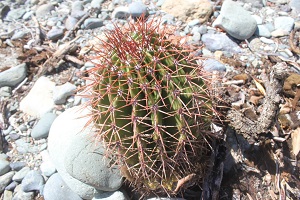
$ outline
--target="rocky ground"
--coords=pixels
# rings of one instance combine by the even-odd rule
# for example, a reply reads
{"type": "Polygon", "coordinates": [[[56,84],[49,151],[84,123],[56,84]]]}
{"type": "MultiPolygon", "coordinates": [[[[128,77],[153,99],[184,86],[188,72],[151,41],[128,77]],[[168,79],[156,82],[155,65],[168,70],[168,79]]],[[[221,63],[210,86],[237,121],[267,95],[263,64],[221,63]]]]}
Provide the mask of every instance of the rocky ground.
{"type": "MultiPolygon", "coordinates": [[[[228,112],[224,125],[220,148],[223,156],[219,157],[210,184],[212,193],[207,195],[216,199],[300,199],[299,163],[297,157],[300,147],[299,109],[300,89],[299,33],[300,23],[300,2],[296,0],[260,0],[216,1],[202,0],[186,1],[158,0],[138,2],[130,0],[84,0],[80,1],[62,0],[5,0],[0,2],[0,100],[1,153],[0,158],[0,187],[1,199],[27,200],[36,199],[56,200],[67,199],[132,199],[136,198],[132,190],[123,185],[117,169],[108,169],[103,159],[99,156],[102,152],[90,143],[82,130],[88,119],[75,117],[82,111],[77,107],[86,101],[77,90],[87,84],[83,78],[86,70],[95,66],[91,58],[104,31],[114,29],[114,24],[125,25],[130,18],[148,13],[150,18],[159,17],[162,23],[175,27],[174,36],[185,36],[186,42],[195,47],[195,53],[205,59],[198,60],[205,70],[219,74],[221,80],[216,91],[221,97],[220,104],[225,105],[228,112]]],[[[185,199],[200,199],[201,188],[195,186],[189,189],[194,195],[184,194],[185,199]]]]}

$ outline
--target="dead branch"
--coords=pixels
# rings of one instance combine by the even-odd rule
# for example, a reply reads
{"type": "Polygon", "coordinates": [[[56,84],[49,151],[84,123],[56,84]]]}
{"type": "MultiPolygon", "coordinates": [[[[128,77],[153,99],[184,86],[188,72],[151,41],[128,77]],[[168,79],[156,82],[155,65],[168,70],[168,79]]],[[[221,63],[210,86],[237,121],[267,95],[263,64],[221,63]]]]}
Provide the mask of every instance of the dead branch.
{"type": "Polygon", "coordinates": [[[41,38],[41,34],[40,25],[37,19],[33,14],[32,16],[31,16],[34,22],[35,22],[36,36],[34,44],[35,42],[35,45],[41,45],[42,40],[41,38]]]}
{"type": "Polygon", "coordinates": [[[289,40],[289,44],[292,52],[296,53],[296,54],[300,55],[300,49],[295,45],[293,41],[294,41],[295,31],[296,30],[293,30],[290,35],[289,40]]]}

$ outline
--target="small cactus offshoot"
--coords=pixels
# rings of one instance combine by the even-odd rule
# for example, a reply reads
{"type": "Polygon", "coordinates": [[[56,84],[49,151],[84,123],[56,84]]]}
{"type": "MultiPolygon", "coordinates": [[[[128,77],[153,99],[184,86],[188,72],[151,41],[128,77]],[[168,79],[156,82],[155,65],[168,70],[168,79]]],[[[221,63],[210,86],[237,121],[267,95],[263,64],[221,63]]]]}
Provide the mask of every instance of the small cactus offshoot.
{"type": "Polygon", "coordinates": [[[98,136],[105,143],[108,154],[114,156],[114,163],[120,165],[124,176],[137,188],[149,191],[162,191],[169,194],[174,194],[179,191],[180,181],[187,177],[193,177],[194,183],[203,177],[203,172],[207,164],[207,158],[209,150],[206,134],[209,130],[214,113],[212,106],[212,101],[208,91],[209,81],[205,80],[206,75],[191,54],[192,50],[171,39],[168,27],[163,27],[154,21],[138,20],[139,21],[130,23],[128,27],[121,27],[116,26],[114,30],[106,32],[106,40],[101,42],[100,46],[97,50],[97,62],[95,67],[89,71],[92,91],[90,104],[93,110],[92,119],[98,129],[98,136]]]}

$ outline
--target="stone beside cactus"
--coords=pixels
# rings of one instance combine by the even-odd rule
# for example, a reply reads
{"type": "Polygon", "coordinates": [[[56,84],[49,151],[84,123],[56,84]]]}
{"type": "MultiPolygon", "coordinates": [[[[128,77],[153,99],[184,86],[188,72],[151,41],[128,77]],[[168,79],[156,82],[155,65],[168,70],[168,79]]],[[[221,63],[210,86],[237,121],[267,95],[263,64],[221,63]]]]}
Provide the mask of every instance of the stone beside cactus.
{"type": "Polygon", "coordinates": [[[144,191],[163,192],[169,194],[175,194],[180,191],[181,183],[187,177],[193,177],[193,183],[200,181],[207,166],[207,158],[210,151],[206,135],[210,130],[211,122],[214,114],[211,99],[208,91],[209,81],[205,80],[206,75],[191,54],[191,49],[171,39],[168,28],[152,20],[148,21],[141,20],[130,23],[128,27],[121,27],[116,26],[114,30],[106,32],[106,40],[101,42],[100,47],[96,51],[97,65],[88,72],[91,80],[91,89],[90,104],[93,110],[92,121],[97,125],[99,138],[105,143],[108,155],[113,158],[112,163],[120,165],[123,174],[133,186],[144,191]]]}

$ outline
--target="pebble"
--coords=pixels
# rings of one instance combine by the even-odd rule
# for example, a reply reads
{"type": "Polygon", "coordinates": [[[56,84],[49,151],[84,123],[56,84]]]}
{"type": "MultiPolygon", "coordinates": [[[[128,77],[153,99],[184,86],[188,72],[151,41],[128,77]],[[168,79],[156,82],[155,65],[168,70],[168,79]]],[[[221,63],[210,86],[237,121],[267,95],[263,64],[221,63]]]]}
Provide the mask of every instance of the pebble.
{"type": "Polygon", "coordinates": [[[51,3],[47,3],[49,4],[44,4],[38,7],[35,13],[37,18],[45,18],[51,11],[55,9],[54,5],[51,3]]]}
{"type": "Polygon", "coordinates": [[[291,0],[289,4],[289,5],[295,13],[299,14],[300,12],[300,1],[298,0],[291,0]]]}
{"type": "Polygon", "coordinates": [[[11,170],[9,161],[8,161],[4,159],[0,159],[0,176],[4,174],[5,174],[11,170]]]}
{"type": "Polygon", "coordinates": [[[84,25],[85,29],[93,29],[98,28],[102,26],[103,26],[103,20],[98,18],[89,18],[84,21],[84,25]]]}
{"type": "Polygon", "coordinates": [[[43,162],[40,167],[42,174],[48,177],[49,177],[55,173],[56,171],[56,169],[54,165],[51,161],[45,161],[47,162],[43,162]]]}
{"type": "Polygon", "coordinates": [[[22,17],[26,12],[26,10],[22,8],[17,8],[19,9],[14,9],[8,12],[7,17],[6,16],[7,20],[16,20],[22,18],[22,17]]]}
{"type": "Polygon", "coordinates": [[[5,186],[6,188],[7,186],[11,181],[13,176],[14,176],[15,172],[11,171],[12,172],[9,172],[1,176],[0,177],[0,193],[1,193],[5,190],[5,186]]]}
{"type": "Polygon", "coordinates": [[[271,34],[268,28],[264,25],[258,25],[256,31],[255,30],[255,35],[259,36],[260,37],[267,37],[267,38],[271,37],[271,34]]]}
{"type": "Polygon", "coordinates": [[[130,15],[128,7],[122,6],[118,6],[120,7],[116,7],[112,13],[112,19],[127,19],[130,15]]]}
{"type": "Polygon", "coordinates": [[[91,7],[94,8],[100,9],[103,2],[103,0],[92,0],[91,3],[91,7]]]}
{"type": "Polygon", "coordinates": [[[30,168],[28,167],[23,167],[20,171],[16,172],[12,179],[12,180],[17,182],[21,182],[26,175],[30,170],[30,168]]]}
{"type": "Polygon", "coordinates": [[[0,87],[7,86],[14,87],[16,86],[26,78],[27,72],[27,68],[26,63],[25,63],[18,65],[2,72],[0,72],[0,87]]]}
{"type": "Polygon", "coordinates": [[[3,200],[11,200],[13,197],[13,193],[11,191],[5,190],[3,194],[3,200]]]}
{"type": "Polygon", "coordinates": [[[79,20],[74,17],[70,16],[69,15],[65,23],[65,28],[68,30],[72,30],[74,28],[78,21],[79,20]]]}
{"type": "Polygon", "coordinates": [[[290,32],[293,28],[295,20],[294,19],[290,17],[282,16],[283,17],[278,17],[274,19],[274,25],[276,30],[280,30],[278,29],[288,32],[290,32]]]}
{"type": "Polygon", "coordinates": [[[37,139],[47,138],[48,136],[49,131],[51,126],[53,122],[57,116],[56,114],[52,113],[45,113],[38,122],[33,128],[31,132],[31,135],[34,139],[39,140],[37,139]]]}
{"type": "Polygon", "coordinates": [[[5,86],[3,87],[1,87],[0,90],[0,96],[3,97],[11,97],[12,93],[12,91],[11,87],[5,86]]]}
{"type": "Polygon", "coordinates": [[[123,192],[119,191],[114,191],[116,192],[107,192],[95,194],[95,197],[91,200],[129,200],[123,192]]]}
{"type": "Polygon", "coordinates": [[[272,32],[271,31],[271,35],[274,37],[278,37],[287,36],[289,35],[289,32],[281,29],[277,29],[272,32]]]}
{"type": "Polygon", "coordinates": [[[142,2],[140,1],[136,1],[138,2],[133,2],[129,4],[128,9],[129,12],[132,17],[135,18],[142,16],[142,15],[147,16],[148,14],[147,6],[142,2]]]}
{"type": "Polygon", "coordinates": [[[51,27],[53,28],[47,33],[47,38],[50,40],[57,40],[63,37],[64,33],[64,29],[59,28],[55,27],[51,27]]]}
{"type": "Polygon", "coordinates": [[[14,181],[12,182],[8,185],[5,187],[5,190],[13,191],[16,187],[18,184],[18,183],[14,181]]]}
{"type": "Polygon", "coordinates": [[[213,23],[214,28],[215,27],[219,27],[226,31],[228,34],[237,39],[242,40],[250,38],[254,33],[257,27],[257,24],[255,19],[245,10],[236,2],[234,2],[230,0],[225,0],[221,8],[220,14],[217,18],[213,23]]]}
{"type": "Polygon", "coordinates": [[[218,50],[231,52],[233,53],[237,53],[241,52],[241,51],[240,47],[227,36],[225,35],[227,34],[214,34],[209,33],[202,35],[201,39],[204,44],[205,44],[206,48],[213,52],[218,50]]]}
{"type": "Polygon", "coordinates": [[[60,86],[56,86],[54,89],[53,93],[53,97],[54,103],[58,105],[58,104],[62,104],[66,103],[67,97],[68,97],[75,94],[77,87],[74,85],[68,82],[66,82],[66,83],[60,86]]]}
{"type": "Polygon", "coordinates": [[[11,40],[16,40],[23,39],[28,33],[29,32],[22,31],[18,31],[16,32],[15,32],[11,38],[11,40]]]}
{"type": "Polygon", "coordinates": [[[18,171],[25,167],[26,165],[26,163],[24,162],[16,161],[18,162],[14,162],[10,163],[10,166],[13,171],[18,171]]]}
{"type": "Polygon", "coordinates": [[[34,200],[34,192],[25,192],[20,188],[14,196],[12,200],[34,200]]]}
{"type": "Polygon", "coordinates": [[[22,186],[22,190],[25,192],[35,191],[39,191],[43,188],[44,184],[44,179],[41,174],[37,171],[33,170],[30,170],[23,179],[21,184],[22,186]]]}
{"type": "Polygon", "coordinates": [[[272,44],[275,42],[271,39],[269,39],[264,37],[260,37],[260,39],[263,43],[268,44],[272,44]]]}
{"type": "Polygon", "coordinates": [[[207,59],[203,61],[204,70],[208,71],[209,72],[215,71],[224,72],[226,71],[226,69],[225,65],[214,59],[207,59]]]}
{"type": "Polygon", "coordinates": [[[66,184],[58,173],[55,173],[50,177],[46,183],[43,191],[44,199],[47,200],[83,200],[78,195],[71,190],[67,184],[66,184]]]}

